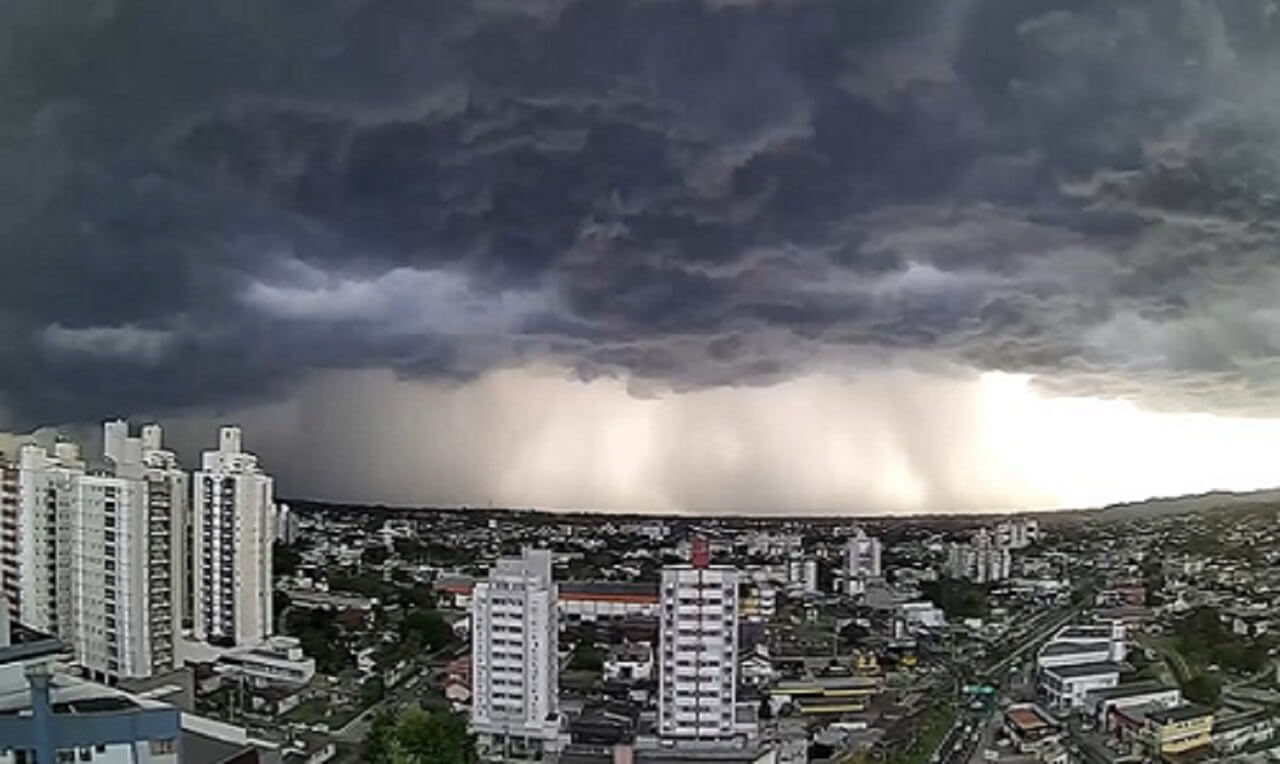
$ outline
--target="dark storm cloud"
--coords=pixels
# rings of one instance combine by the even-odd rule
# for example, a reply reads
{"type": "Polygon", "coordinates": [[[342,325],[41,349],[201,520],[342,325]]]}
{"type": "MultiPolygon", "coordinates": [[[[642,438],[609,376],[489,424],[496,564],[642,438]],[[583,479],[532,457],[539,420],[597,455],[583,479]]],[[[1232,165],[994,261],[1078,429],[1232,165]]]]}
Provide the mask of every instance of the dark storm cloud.
{"type": "Polygon", "coordinates": [[[974,0],[933,1],[449,0],[188,3],[124,0],[85,6],[65,0],[18,0],[0,8],[0,242],[0,397],[23,422],[62,421],[276,397],[313,369],[389,367],[410,375],[464,380],[491,368],[550,358],[588,377],[621,372],[670,388],[776,381],[812,363],[890,352],[989,369],[1034,372],[1064,391],[1139,396],[1153,404],[1258,410],[1274,395],[1280,334],[1275,214],[1280,208],[1280,17],[1277,2],[974,0]]]}

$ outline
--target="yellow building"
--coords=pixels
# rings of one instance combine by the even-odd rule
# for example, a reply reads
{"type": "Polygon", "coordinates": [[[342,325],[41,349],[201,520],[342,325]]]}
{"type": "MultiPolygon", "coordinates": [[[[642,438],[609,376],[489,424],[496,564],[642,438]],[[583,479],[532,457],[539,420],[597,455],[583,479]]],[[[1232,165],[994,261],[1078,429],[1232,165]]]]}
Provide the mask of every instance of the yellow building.
{"type": "Polygon", "coordinates": [[[1152,754],[1165,758],[1175,757],[1211,744],[1214,713],[1212,709],[1194,705],[1185,705],[1173,708],[1148,711],[1143,736],[1152,754]]]}

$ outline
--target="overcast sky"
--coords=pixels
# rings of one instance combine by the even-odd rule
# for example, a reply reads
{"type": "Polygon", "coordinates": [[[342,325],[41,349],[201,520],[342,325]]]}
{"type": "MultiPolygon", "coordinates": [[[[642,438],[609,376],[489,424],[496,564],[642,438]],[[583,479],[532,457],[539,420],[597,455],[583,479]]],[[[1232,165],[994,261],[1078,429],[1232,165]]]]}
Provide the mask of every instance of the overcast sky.
{"type": "Polygon", "coordinates": [[[0,427],[77,429],[111,416],[164,420],[189,460],[221,421],[238,421],[287,494],[348,500],[686,511],[924,512],[1066,506],[1218,488],[1280,485],[1280,364],[1280,3],[1270,0],[341,0],[224,2],[13,0],[0,9],[0,427]]]}

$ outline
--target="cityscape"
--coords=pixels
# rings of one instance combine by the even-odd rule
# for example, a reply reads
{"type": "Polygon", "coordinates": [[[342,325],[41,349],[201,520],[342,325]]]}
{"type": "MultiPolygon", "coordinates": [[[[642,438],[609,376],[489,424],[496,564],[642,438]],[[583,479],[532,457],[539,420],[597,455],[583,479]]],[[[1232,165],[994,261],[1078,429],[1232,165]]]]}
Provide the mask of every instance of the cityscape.
{"type": "Polygon", "coordinates": [[[1280,0],[0,0],[0,764],[1268,764],[1280,754],[1280,0]]]}
{"type": "Polygon", "coordinates": [[[0,645],[0,731],[11,760],[255,761],[297,764],[392,759],[403,746],[428,761],[663,762],[1004,762],[1260,761],[1280,749],[1280,631],[1273,625],[1280,546],[1280,507],[1266,495],[1200,498],[1043,514],[843,519],[557,514],[495,509],[406,509],[282,500],[236,426],[223,426],[191,473],[165,447],[161,426],[105,422],[100,455],[83,453],[73,442],[22,445],[0,468],[0,527],[4,641],[0,645]]]}

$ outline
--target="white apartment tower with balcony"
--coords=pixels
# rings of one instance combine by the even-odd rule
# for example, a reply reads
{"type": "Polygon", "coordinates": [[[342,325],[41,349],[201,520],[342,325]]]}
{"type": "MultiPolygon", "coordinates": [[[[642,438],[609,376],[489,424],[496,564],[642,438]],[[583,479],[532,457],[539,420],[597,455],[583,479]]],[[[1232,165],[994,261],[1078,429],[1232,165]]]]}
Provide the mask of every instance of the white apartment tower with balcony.
{"type": "Polygon", "coordinates": [[[737,720],[738,648],[738,610],[739,572],[734,567],[710,565],[704,542],[694,544],[692,564],[663,567],[661,579],[659,714],[658,733],[663,740],[678,746],[721,746],[745,743],[751,731],[737,720]]]}
{"type": "MultiPolygon", "coordinates": [[[[86,467],[75,444],[59,441],[51,451],[34,444],[25,444],[18,449],[16,470],[16,500],[11,492],[10,512],[5,518],[6,538],[13,540],[4,546],[5,553],[0,568],[10,572],[5,581],[15,581],[19,592],[12,607],[21,623],[48,634],[63,635],[59,604],[70,596],[70,578],[58,572],[69,570],[72,560],[70,530],[66,520],[71,514],[78,481],[84,475],[86,467]]],[[[15,471],[9,470],[10,481],[15,471]]]]}
{"type": "Polygon", "coordinates": [[[500,759],[530,757],[559,750],[560,725],[558,706],[558,655],[557,586],[553,580],[551,552],[526,549],[521,557],[499,559],[490,570],[487,580],[477,581],[472,592],[472,665],[473,691],[470,720],[482,757],[500,759]]]}
{"type": "Polygon", "coordinates": [[[74,525],[81,527],[79,557],[74,568],[73,588],[77,589],[76,643],[85,645],[85,656],[95,651],[108,657],[106,665],[84,662],[87,669],[129,677],[142,678],[172,670],[177,664],[175,648],[183,616],[186,553],[184,529],[189,512],[190,483],[175,454],[164,448],[160,425],[144,425],[139,437],[132,437],[124,420],[104,424],[105,470],[82,477],[74,525]],[[100,605],[95,595],[99,561],[106,595],[100,605]],[[102,532],[102,560],[98,560],[98,532],[102,532]],[[107,649],[101,653],[104,635],[107,649]]]}
{"type": "Polygon", "coordinates": [[[272,634],[273,621],[272,596],[272,546],[275,528],[272,478],[261,469],[256,456],[243,451],[241,430],[237,427],[221,427],[217,450],[203,452],[201,469],[193,475],[193,514],[191,548],[193,637],[220,646],[256,644],[272,634]]]}
{"type": "Polygon", "coordinates": [[[188,482],[173,453],[163,450],[161,428],[151,425],[137,438],[130,437],[126,423],[117,420],[104,425],[104,460],[90,464],[82,460],[77,446],[59,442],[52,452],[31,443],[20,448],[17,463],[0,469],[0,574],[15,617],[36,628],[57,636],[73,650],[75,664],[95,679],[146,678],[175,667],[175,620],[181,603],[175,595],[182,580],[181,519],[187,505],[188,482]]]}

